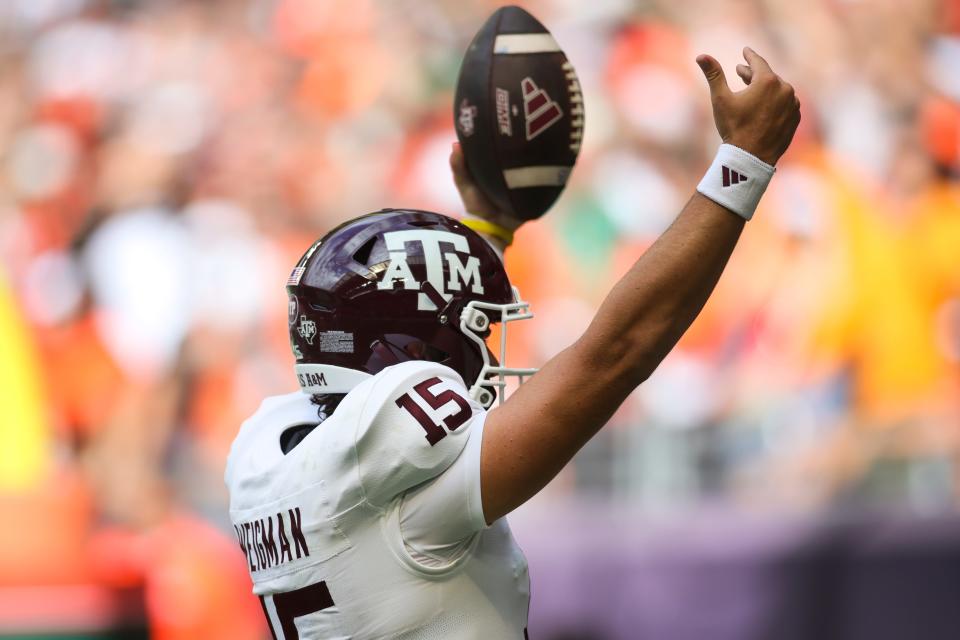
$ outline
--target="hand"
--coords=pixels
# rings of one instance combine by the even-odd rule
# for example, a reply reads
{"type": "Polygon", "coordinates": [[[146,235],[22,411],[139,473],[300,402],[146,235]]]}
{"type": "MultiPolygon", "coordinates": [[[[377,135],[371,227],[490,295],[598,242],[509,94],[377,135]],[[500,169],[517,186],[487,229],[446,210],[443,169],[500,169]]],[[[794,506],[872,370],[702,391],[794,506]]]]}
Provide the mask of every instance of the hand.
{"type": "Polygon", "coordinates": [[[524,222],[511,217],[503,212],[491,201],[487,197],[473,179],[468,170],[462,149],[459,143],[454,142],[449,160],[455,184],[458,190],[466,212],[472,216],[486,220],[512,231],[516,230],[524,222]]]}
{"type": "Polygon", "coordinates": [[[744,90],[734,93],[727,83],[725,75],[719,63],[710,55],[699,55],[696,60],[706,78],[710,88],[714,119],[719,133],[723,141],[741,148],[773,166],[790,145],[801,118],[799,101],[792,86],[774,73],[765,59],[746,46],[742,52],[747,63],[736,66],[737,75],[749,86],[744,90]]]}

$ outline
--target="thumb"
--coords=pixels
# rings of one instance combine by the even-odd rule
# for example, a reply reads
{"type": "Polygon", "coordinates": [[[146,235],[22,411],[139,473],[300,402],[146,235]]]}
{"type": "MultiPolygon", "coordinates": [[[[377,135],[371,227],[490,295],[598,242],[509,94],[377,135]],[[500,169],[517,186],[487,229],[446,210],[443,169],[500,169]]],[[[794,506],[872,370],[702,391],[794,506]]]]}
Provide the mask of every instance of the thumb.
{"type": "Polygon", "coordinates": [[[729,87],[724,73],[719,63],[712,57],[706,54],[702,54],[695,59],[701,69],[709,85],[711,94],[714,97],[725,94],[729,94],[731,91],[729,87]]]}
{"type": "Polygon", "coordinates": [[[461,189],[470,185],[471,180],[462,149],[459,143],[454,142],[449,160],[455,183],[458,188],[461,189]]]}

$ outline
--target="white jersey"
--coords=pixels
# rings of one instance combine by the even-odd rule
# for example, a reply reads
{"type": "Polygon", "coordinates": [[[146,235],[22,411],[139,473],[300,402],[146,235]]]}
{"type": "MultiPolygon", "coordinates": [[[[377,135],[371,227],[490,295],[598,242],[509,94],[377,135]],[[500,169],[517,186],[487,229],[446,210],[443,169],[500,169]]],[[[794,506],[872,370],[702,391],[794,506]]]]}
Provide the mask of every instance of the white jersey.
{"type": "Polygon", "coordinates": [[[332,638],[524,639],[530,595],[526,562],[504,518],[486,526],[480,502],[479,460],[485,411],[469,397],[461,377],[446,366],[418,361],[391,366],[354,388],[333,413],[284,456],[279,436],[291,426],[318,423],[317,408],[302,391],[266,399],[256,413],[244,423],[231,449],[224,478],[230,491],[230,514],[240,546],[246,556],[255,594],[259,596],[275,637],[282,640],[332,638]]]}

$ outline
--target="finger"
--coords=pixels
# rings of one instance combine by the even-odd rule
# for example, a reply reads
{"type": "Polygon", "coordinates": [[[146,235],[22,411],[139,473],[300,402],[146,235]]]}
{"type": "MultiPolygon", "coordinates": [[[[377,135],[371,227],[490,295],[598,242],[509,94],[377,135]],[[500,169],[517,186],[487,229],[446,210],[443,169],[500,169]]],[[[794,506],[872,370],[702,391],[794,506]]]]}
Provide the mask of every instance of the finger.
{"type": "Polygon", "coordinates": [[[704,74],[710,88],[711,96],[716,97],[722,95],[731,93],[729,86],[721,66],[713,57],[705,54],[701,54],[695,59],[704,74]]]}
{"type": "Polygon", "coordinates": [[[454,142],[452,148],[449,160],[455,183],[458,187],[470,183],[469,172],[466,166],[465,158],[461,147],[458,142],[454,142]]]}
{"type": "Polygon", "coordinates": [[[749,47],[744,47],[743,52],[744,59],[747,61],[753,72],[753,76],[770,74],[773,75],[773,72],[766,60],[749,47]]]}
{"type": "Polygon", "coordinates": [[[741,78],[746,85],[750,85],[753,77],[753,72],[749,66],[741,64],[736,65],[736,71],[737,75],[741,78]]]}
{"type": "Polygon", "coordinates": [[[459,142],[453,142],[451,152],[449,159],[451,168],[455,170],[462,164],[463,160],[462,148],[460,146],[459,142]]]}

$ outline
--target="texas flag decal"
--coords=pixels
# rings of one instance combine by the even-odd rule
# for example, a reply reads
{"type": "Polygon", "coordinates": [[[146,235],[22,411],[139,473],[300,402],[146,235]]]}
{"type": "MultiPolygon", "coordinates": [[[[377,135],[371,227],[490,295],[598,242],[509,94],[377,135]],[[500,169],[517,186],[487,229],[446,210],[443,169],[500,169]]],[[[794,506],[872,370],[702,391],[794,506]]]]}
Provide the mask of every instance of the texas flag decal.
{"type": "Polygon", "coordinates": [[[526,140],[531,140],[547,129],[561,118],[563,114],[557,103],[551,100],[547,93],[538,87],[530,77],[526,77],[521,81],[524,104],[524,111],[526,134],[526,140]]]}

